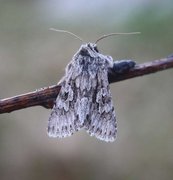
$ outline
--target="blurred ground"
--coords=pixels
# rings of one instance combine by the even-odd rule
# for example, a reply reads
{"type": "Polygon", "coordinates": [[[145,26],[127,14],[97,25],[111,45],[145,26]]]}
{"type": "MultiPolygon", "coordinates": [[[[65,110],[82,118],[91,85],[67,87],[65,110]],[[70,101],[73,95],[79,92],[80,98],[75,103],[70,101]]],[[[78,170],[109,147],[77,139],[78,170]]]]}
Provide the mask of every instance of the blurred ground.
{"type": "MultiPolygon", "coordinates": [[[[173,99],[172,95],[173,85],[173,69],[167,71],[110,85],[118,119],[118,137],[114,143],[106,143],[99,141],[82,131],[67,139],[50,139],[46,133],[47,121],[51,110],[35,107],[17,111],[9,114],[0,115],[0,180],[30,180],[59,179],[63,180],[74,179],[95,179],[146,180],[168,180],[173,179],[173,110],[173,99]]],[[[101,35],[113,32],[123,32],[140,31],[142,35],[110,37],[100,42],[98,46],[102,54],[108,54],[117,59],[133,59],[140,63],[161,58],[173,53],[173,0],[158,1],[140,0],[142,1],[128,0],[124,1],[102,0],[89,1],[83,0],[75,0],[69,1],[65,0],[41,1],[0,0],[0,98],[4,98],[27,92],[57,83],[62,76],[66,65],[82,43],[66,34],[49,31],[50,27],[69,30],[80,36],[87,42],[93,42],[101,35]]]]}

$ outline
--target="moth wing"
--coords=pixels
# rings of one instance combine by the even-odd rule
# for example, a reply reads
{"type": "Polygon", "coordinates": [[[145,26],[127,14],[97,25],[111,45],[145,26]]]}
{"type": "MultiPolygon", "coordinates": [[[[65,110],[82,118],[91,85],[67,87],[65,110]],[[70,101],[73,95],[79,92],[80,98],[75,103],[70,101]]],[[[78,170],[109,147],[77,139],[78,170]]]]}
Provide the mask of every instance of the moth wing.
{"type": "Polygon", "coordinates": [[[97,74],[97,83],[98,85],[96,89],[93,93],[93,98],[92,98],[94,102],[92,104],[91,109],[91,113],[89,117],[85,122],[85,128],[90,135],[93,136],[94,136],[99,139],[107,142],[111,142],[115,140],[117,131],[117,125],[115,113],[109,85],[108,80],[107,73],[102,72],[97,74]]]}
{"type": "MultiPolygon", "coordinates": [[[[73,80],[77,75],[73,73],[77,70],[74,71],[75,65],[73,59],[68,65],[66,69],[66,75],[61,79],[59,83],[61,86],[61,88],[56,100],[55,104],[53,108],[50,116],[48,122],[48,135],[51,137],[64,137],[71,136],[74,132],[79,130],[81,128],[78,121],[76,119],[75,108],[76,94],[75,96],[76,90],[76,85],[73,80]]],[[[80,72],[80,71],[76,71],[78,72],[80,72]]]]}
{"type": "Polygon", "coordinates": [[[75,116],[73,107],[71,107],[72,105],[73,95],[73,91],[69,86],[67,89],[67,85],[63,85],[62,84],[61,89],[55,103],[48,121],[48,135],[52,137],[62,137],[71,136],[74,132],[78,130],[77,126],[75,123],[75,116]]]}

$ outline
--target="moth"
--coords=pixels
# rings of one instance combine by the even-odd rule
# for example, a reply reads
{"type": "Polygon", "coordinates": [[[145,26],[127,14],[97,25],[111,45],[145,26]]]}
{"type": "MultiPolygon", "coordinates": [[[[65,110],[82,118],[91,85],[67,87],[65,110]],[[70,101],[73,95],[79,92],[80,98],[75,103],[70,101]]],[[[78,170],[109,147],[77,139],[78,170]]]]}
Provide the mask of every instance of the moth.
{"type": "MultiPolygon", "coordinates": [[[[112,57],[99,53],[97,46],[97,43],[88,43],[82,45],[76,53],[66,68],[64,77],[57,83],[62,87],[57,97],[50,116],[48,122],[48,135],[51,137],[61,137],[59,138],[70,136],[75,132],[81,129],[85,129],[90,135],[107,142],[111,142],[115,140],[117,132],[117,127],[116,116],[111,95],[108,78],[108,74],[111,68],[117,73],[122,73],[134,67],[135,65],[134,61],[130,60],[123,60],[114,62],[112,57]]],[[[105,37],[100,37],[99,40],[105,37]]]]}

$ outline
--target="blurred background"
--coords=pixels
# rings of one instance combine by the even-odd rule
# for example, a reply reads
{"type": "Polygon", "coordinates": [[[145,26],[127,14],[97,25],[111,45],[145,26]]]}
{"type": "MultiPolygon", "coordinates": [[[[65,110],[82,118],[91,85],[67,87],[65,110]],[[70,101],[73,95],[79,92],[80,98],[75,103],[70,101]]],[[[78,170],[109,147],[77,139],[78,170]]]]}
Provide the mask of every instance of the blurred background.
{"type": "MultiPolygon", "coordinates": [[[[117,83],[111,84],[111,90],[116,110],[118,125],[118,135],[116,141],[112,143],[106,143],[89,136],[85,131],[76,132],[72,137],[63,139],[49,138],[46,131],[48,118],[51,111],[40,107],[34,107],[0,115],[0,180],[31,180],[69,180],[88,179],[93,180],[98,179],[139,180],[168,180],[173,179],[173,80],[173,70],[170,69],[162,72],[117,83]]],[[[68,30],[80,36],[87,42],[94,42],[99,36],[113,32],[124,32],[141,31],[140,35],[110,37],[98,43],[98,47],[101,53],[110,55],[115,59],[133,59],[139,63],[163,58],[173,53],[173,0],[160,1],[146,0],[96,0],[92,1],[84,0],[53,0],[49,1],[43,0],[28,1],[14,0],[0,0],[0,99],[5,98],[35,90],[42,87],[46,87],[57,83],[64,73],[64,68],[82,43],[67,34],[50,31],[50,27],[68,30]]]]}

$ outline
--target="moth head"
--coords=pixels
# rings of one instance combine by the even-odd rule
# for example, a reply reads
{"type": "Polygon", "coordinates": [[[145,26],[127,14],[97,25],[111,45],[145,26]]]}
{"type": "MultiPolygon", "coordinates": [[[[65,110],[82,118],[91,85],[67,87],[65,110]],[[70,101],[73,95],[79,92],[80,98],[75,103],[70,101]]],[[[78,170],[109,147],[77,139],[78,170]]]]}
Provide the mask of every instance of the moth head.
{"type": "Polygon", "coordinates": [[[98,53],[99,52],[97,48],[97,45],[94,43],[89,43],[82,45],[79,51],[79,54],[83,56],[91,56],[95,53],[98,53]]]}

